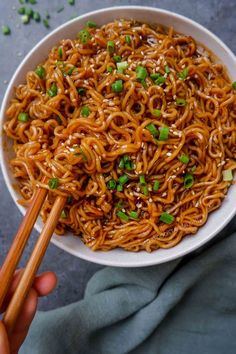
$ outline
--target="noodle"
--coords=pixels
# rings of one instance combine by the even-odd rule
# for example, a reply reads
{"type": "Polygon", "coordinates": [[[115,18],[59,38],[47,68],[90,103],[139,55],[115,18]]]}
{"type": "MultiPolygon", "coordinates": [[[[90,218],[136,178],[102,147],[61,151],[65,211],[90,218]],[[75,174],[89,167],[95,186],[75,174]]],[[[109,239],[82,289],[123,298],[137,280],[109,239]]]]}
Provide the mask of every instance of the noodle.
{"type": "Polygon", "coordinates": [[[91,25],[79,34],[77,40],[65,39],[52,49],[46,61],[34,71],[27,72],[26,83],[18,86],[7,112],[6,133],[14,142],[15,157],[10,161],[22,198],[19,202],[26,206],[30,203],[37,185],[50,190],[41,212],[44,223],[58,194],[68,196],[66,205],[56,229],[57,234],[62,235],[68,230],[81,237],[84,243],[93,250],[108,250],[119,247],[129,251],[145,250],[149,252],[159,248],[169,248],[175,246],[184,236],[195,233],[207,220],[210,212],[220,207],[233,178],[224,178],[223,171],[228,174],[236,168],[236,96],[223,65],[214,62],[209,52],[197,45],[192,37],[176,33],[171,29],[122,20],[109,23],[99,28],[91,25]],[[48,177],[48,183],[42,183],[43,176],[48,177]]]}

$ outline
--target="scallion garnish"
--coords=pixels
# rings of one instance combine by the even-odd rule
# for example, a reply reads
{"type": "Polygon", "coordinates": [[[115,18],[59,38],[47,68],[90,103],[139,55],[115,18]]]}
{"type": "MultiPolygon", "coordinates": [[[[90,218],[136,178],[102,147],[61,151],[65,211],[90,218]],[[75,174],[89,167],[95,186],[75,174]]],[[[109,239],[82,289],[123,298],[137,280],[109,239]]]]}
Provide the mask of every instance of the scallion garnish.
{"type": "Polygon", "coordinates": [[[38,66],[35,70],[35,73],[40,77],[38,78],[44,79],[46,75],[46,71],[42,66],[38,66]]]}
{"type": "Polygon", "coordinates": [[[75,4],[75,0],[68,0],[68,4],[70,5],[74,5],[75,4]]]}
{"type": "Polygon", "coordinates": [[[34,11],[30,8],[26,8],[25,10],[25,14],[29,16],[30,18],[33,17],[34,11]]]}
{"type": "Polygon", "coordinates": [[[145,80],[148,74],[147,69],[145,67],[141,66],[137,66],[136,69],[136,79],[142,81],[140,80],[145,80]]]}
{"type": "Polygon", "coordinates": [[[150,132],[153,137],[157,137],[158,133],[158,131],[153,123],[149,123],[151,124],[148,124],[145,128],[150,132]]]}
{"type": "Polygon", "coordinates": [[[165,222],[163,223],[169,224],[173,223],[174,219],[175,219],[174,216],[166,212],[163,212],[160,216],[160,221],[165,222]]]}
{"type": "Polygon", "coordinates": [[[141,186],[143,194],[146,196],[148,196],[149,192],[148,190],[148,186],[146,185],[142,185],[144,186],[141,186]]]}
{"type": "Polygon", "coordinates": [[[113,59],[116,63],[121,62],[122,59],[121,56],[117,55],[115,55],[114,54],[113,59]]]}
{"type": "Polygon", "coordinates": [[[123,88],[123,81],[121,80],[116,80],[111,86],[113,92],[117,93],[122,92],[123,88]]]}
{"type": "Polygon", "coordinates": [[[139,217],[138,212],[134,211],[130,211],[129,216],[131,218],[137,220],[139,217]]]}
{"type": "Polygon", "coordinates": [[[129,181],[129,179],[128,175],[124,174],[125,175],[120,176],[118,179],[120,185],[123,185],[129,181]]]}
{"type": "Polygon", "coordinates": [[[118,210],[117,215],[121,220],[128,221],[129,219],[128,215],[125,213],[121,211],[119,211],[118,210]]]}
{"type": "Polygon", "coordinates": [[[154,109],[153,111],[153,115],[157,117],[160,117],[161,115],[161,110],[157,109],[154,109]]]}
{"type": "Polygon", "coordinates": [[[168,65],[166,65],[165,68],[165,73],[169,74],[170,73],[170,69],[168,65]]]}
{"type": "Polygon", "coordinates": [[[232,83],[232,86],[235,91],[236,89],[236,81],[232,83]]]}
{"type": "Polygon", "coordinates": [[[20,112],[22,113],[19,113],[18,118],[19,121],[24,123],[28,121],[29,120],[29,116],[28,113],[24,112],[20,112]]]}
{"type": "Polygon", "coordinates": [[[194,183],[194,178],[192,174],[188,173],[187,172],[184,176],[184,188],[186,188],[187,189],[192,187],[194,183]]]}
{"type": "Polygon", "coordinates": [[[81,30],[78,34],[78,37],[82,43],[82,44],[86,44],[91,38],[91,34],[85,29],[81,30]]]}
{"type": "Polygon", "coordinates": [[[144,177],[144,175],[140,175],[139,177],[139,181],[141,185],[146,185],[145,175],[144,177]]]}
{"type": "Polygon", "coordinates": [[[37,3],[37,1],[35,0],[28,0],[29,3],[33,5],[37,3]]]}
{"type": "Polygon", "coordinates": [[[169,128],[167,127],[162,127],[158,130],[160,130],[159,139],[160,141],[164,141],[168,139],[169,133],[169,128]]]}
{"type": "Polygon", "coordinates": [[[118,62],[117,65],[118,73],[119,73],[123,74],[128,67],[128,62],[126,61],[122,62],[118,62]]]}
{"type": "Polygon", "coordinates": [[[21,15],[25,14],[25,7],[20,7],[20,9],[19,7],[17,11],[19,15],[20,13],[21,15]]]}
{"type": "Polygon", "coordinates": [[[233,176],[232,171],[231,169],[227,169],[229,170],[225,170],[222,172],[223,176],[223,181],[231,181],[233,180],[233,176]]]}
{"type": "Polygon", "coordinates": [[[123,185],[119,184],[118,184],[116,188],[118,192],[122,192],[123,190],[123,185]]]}
{"type": "Polygon", "coordinates": [[[161,86],[164,82],[165,84],[166,78],[165,77],[160,75],[155,81],[155,84],[161,86]]]}
{"type": "Polygon", "coordinates": [[[21,16],[21,22],[24,24],[28,24],[30,19],[28,15],[24,14],[26,15],[21,16]]]}
{"type": "Polygon", "coordinates": [[[178,159],[179,159],[179,161],[185,164],[188,164],[189,160],[190,160],[188,156],[186,154],[182,154],[178,159]]]}
{"type": "Polygon", "coordinates": [[[96,28],[97,26],[97,24],[93,21],[90,20],[86,22],[86,26],[90,28],[96,28]]]}
{"type": "Polygon", "coordinates": [[[86,92],[85,88],[81,87],[79,87],[78,86],[77,91],[80,96],[84,96],[86,92]]]}
{"type": "Polygon", "coordinates": [[[122,156],[119,162],[118,166],[120,169],[124,169],[125,165],[124,159],[122,156]]]}
{"type": "Polygon", "coordinates": [[[121,199],[119,202],[115,204],[115,207],[118,209],[122,209],[124,207],[124,203],[121,199]]]}
{"type": "Polygon", "coordinates": [[[131,37],[128,35],[126,35],[125,37],[125,41],[129,46],[131,43],[131,37]]]}
{"type": "Polygon", "coordinates": [[[46,11],[45,14],[46,19],[50,19],[50,15],[48,11],[46,11]]]}
{"type": "Polygon", "coordinates": [[[179,106],[186,106],[187,103],[185,99],[176,99],[176,105],[179,106]]]}
{"type": "Polygon", "coordinates": [[[107,44],[107,49],[109,53],[113,53],[115,49],[115,43],[112,41],[108,41],[107,44]]]}
{"type": "Polygon", "coordinates": [[[179,79],[184,80],[187,78],[188,74],[188,68],[184,68],[183,71],[182,71],[179,73],[178,74],[179,79]]]}
{"type": "Polygon", "coordinates": [[[51,27],[50,26],[47,18],[45,19],[43,19],[43,25],[47,28],[51,27]]]}
{"type": "Polygon", "coordinates": [[[60,218],[65,219],[67,218],[67,215],[65,210],[63,209],[61,213],[60,218]]]}
{"type": "Polygon", "coordinates": [[[47,92],[47,94],[51,97],[53,97],[57,95],[58,89],[56,84],[54,82],[51,86],[51,87],[47,92]]]}
{"type": "Polygon", "coordinates": [[[157,78],[158,80],[158,77],[161,75],[158,73],[152,73],[151,72],[150,77],[154,82],[157,78]]]}
{"type": "Polygon", "coordinates": [[[2,33],[5,35],[10,35],[11,34],[11,30],[9,26],[4,26],[6,25],[2,26],[2,33]]]}
{"type": "Polygon", "coordinates": [[[64,10],[64,6],[62,6],[58,8],[57,13],[59,13],[63,11],[64,10]]]}
{"type": "Polygon", "coordinates": [[[153,186],[153,191],[156,191],[154,192],[158,191],[160,184],[161,183],[157,180],[155,180],[153,186]]]}
{"type": "Polygon", "coordinates": [[[34,12],[33,17],[33,18],[36,22],[40,22],[41,18],[40,14],[38,13],[40,12],[34,12]]]}
{"type": "Polygon", "coordinates": [[[113,71],[113,68],[110,66],[107,67],[107,72],[110,73],[114,72],[113,71]]]}
{"type": "Polygon", "coordinates": [[[59,59],[62,59],[63,55],[63,52],[62,47],[59,47],[58,50],[58,55],[59,59]]]}
{"type": "Polygon", "coordinates": [[[77,67],[73,66],[68,70],[67,74],[70,76],[76,68],[77,67]]]}
{"type": "Polygon", "coordinates": [[[57,178],[51,178],[50,180],[49,178],[48,185],[50,189],[57,189],[59,185],[59,179],[57,178]]]}
{"type": "Polygon", "coordinates": [[[107,184],[108,189],[113,190],[117,189],[116,188],[116,181],[113,179],[112,179],[108,181],[107,184]]]}
{"type": "Polygon", "coordinates": [[[90,113],[90,110],[88,106],[83,106],[81,109],[81,115],[84,117],[88,117],[90,113]]]}

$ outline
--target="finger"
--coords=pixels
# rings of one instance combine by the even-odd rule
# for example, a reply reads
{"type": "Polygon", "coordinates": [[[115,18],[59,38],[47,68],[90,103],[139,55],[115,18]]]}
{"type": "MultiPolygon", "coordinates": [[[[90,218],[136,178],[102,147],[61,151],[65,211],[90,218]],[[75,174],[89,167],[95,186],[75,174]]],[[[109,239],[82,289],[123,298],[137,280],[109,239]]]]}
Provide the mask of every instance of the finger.
{"type": "Polygon", "coordinates": [[[24,340],[28,332],[29,327],[35,315],[37,306],[38,298],[38,297],[37,293],[35,289],[31,289],[30,292],[26,298],[20,314],[17,320],[16,324],[12,333],[10,336],[11,349],[11,353],[18,353],[18,351],[24,340]]]}
{"type": "Polygon", "coordinates": [[[35,278],[34,282],[33,287],[37,292],[39,296],[43,296],[47,295],[53,291],[53,290],[56,286],[57,282],[57,278],[55,274],[51,272],[46,272],[42,274],[35,278]]]}
{"type": "Polygon", "coordinates": [[[1,320],[0,323],[0,353],[3,354],[10,354],[9,342],[7,334],[5,328],[5,327],[1,320]]]}
{"type": "Polygon", "coordinates": [[[12,283],[8,292],[3,302],[2,306],[0,310],[1,310],[0,312],[4,312],[6,309],[7,305],[9,302],[14,292],[15,291],[18,284],[22,275],[23,269],[18,269],[15,273],[13,278],[12,283]]]}

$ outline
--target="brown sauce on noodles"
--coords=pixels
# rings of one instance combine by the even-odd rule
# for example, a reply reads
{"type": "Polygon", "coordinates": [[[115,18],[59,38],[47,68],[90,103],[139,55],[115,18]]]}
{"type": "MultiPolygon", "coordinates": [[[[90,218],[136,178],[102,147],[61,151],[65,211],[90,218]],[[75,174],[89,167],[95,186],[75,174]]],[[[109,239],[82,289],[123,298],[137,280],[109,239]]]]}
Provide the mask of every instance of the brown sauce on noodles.
{"type": "Polygon", "coordinates": [[[25,84],[19,85],[7,111],[6,133],[14,142],[15,156],[11,163],[14,174],[18,181],[22,197],[20,204],[29,205],[37,185],[51,190],[40,214],[45,222],[57,195],[68,195],[68,199],[56,230],[60,236],[68,230],[81,237],[84,243],[93,250],[108,250],[118,247],[131,251],[145,250],[149,252],[156,249],[174,247],[185,235],[194,234],[207,220],[208,214],[220,206],[232,181],[230,174],[236,167],[236,96],[223,65],[213,61],[210,53],[198,47],[193,38],[176,33],[170,28],[155,27],[130,21],[116,21],[97,28],[91,25],[75,39],[65,39],[52,49],[47,59],[37,70],[28,72],[25,84]],[[48,176],[49,183],[44,185],[41,181],[43,176],[48,176]]]}

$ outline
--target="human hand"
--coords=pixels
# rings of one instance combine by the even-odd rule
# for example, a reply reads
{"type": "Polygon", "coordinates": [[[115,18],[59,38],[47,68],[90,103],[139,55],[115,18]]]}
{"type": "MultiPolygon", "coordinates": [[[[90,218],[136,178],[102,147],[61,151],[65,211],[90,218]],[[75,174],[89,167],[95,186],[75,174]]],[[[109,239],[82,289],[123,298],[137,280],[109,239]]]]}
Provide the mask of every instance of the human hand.
{"type": "MultiPolygon", "coordinates": [[[[2,321],[0,321],[0,354],[17,354],[21,346],[24,341],[29,329],[31,323],[33,319],[36,312],[38,300],[38,296],[45,296],[52,292],[56,285],[57,279],[54,273],[50,272],[45,272],[35,278],[33,285],[25,301],[19,317],[17,321],[14,329],[10,336],[8,337],[5,327],[2,321]]],[[[21,270],[18,270],[15,274],[11,287],[9,291],[1,309],[1,312],[4,312],[16,288],[20,278],[21,270]]]]}

